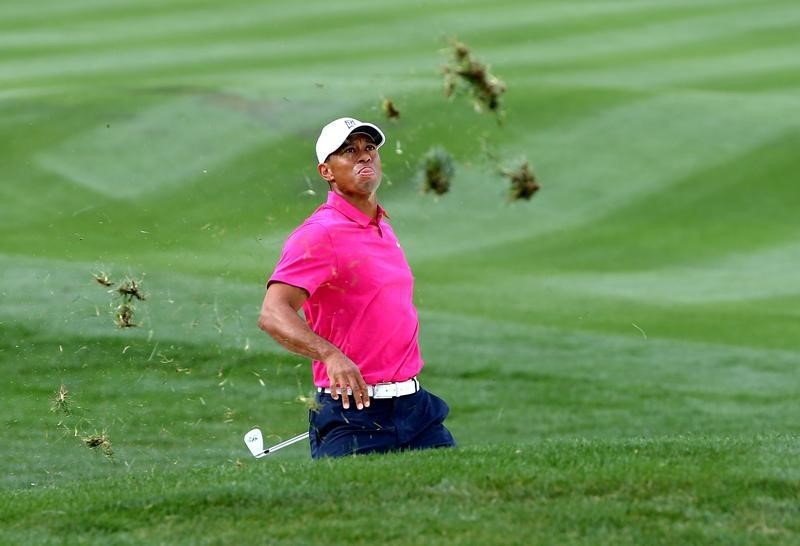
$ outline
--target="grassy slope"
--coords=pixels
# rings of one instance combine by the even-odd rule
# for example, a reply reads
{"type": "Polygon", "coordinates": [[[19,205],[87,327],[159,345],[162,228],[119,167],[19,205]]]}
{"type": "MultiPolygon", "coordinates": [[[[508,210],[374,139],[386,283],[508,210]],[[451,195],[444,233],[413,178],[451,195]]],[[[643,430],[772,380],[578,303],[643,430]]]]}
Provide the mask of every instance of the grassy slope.
{"type": "Polygon", "coordinates": [[[2,542],[154,542],[233,543],[247,541],[253,529],[283,543],[315,542],[298,516],[309,513],[333,542],[373,541],[375,534],[348,533],[386,521],[380,536],[392,543],[651,542],[791,543],[798,537],[798,378],[800,304],[796,155],[800,134],[797,119],[796,25],[800,12],[792,2],[672,2],[536,3],[414,3],[229,3],[223,12],[214,2],[82,2],[52,4],[44,21],[40,3],[4,2],[0,10],[0,134],[4,171],[0,194],[0,359],[10,378],[3,386],[2,542]],[[381,96],[391,96],[404,112],[400,122],[388,123],[382,194],[417,277],[428,385],[452,404],[451,426],[464,448],[457,452],[360,459],[315,466],[299,447],[257,464],[247,459],[240,434],[256,423],[283,439],[303,429],[310,383],[305,362],[279,350],[253,326],[265,277],[288,230],[316,206],[324,189],[315,177],[309,149],[321,120],[347,112],[378,121],[381,96]],[[443,101],[436,73],[446,35],[465,39],[509,84],[504,125],[472,112],[466,100],[443,101]],[[150,299],[138,307],[143,328],[122,333],[111,326],[108,295],[90,277],[99,270],[145,276],[150,299]],[[445,144],[460,163],[452,193],[440,199],[419,195],[416,159],[437,142],[445,144]],[[531,203],[509,203],[490,155],[506,166],[526,155],[544,187],[531,203]],[[115,464],[81,446],[79,436],[106,430],[115,448],[115,464]],[[71,417],[48,412],[49,400],[63,381],[77,405],[71,417]],[[374,513],[343,523],[337,499],[369,505],[374,513]],[[368,495],[360,502],[343,482],[368,495]]]}

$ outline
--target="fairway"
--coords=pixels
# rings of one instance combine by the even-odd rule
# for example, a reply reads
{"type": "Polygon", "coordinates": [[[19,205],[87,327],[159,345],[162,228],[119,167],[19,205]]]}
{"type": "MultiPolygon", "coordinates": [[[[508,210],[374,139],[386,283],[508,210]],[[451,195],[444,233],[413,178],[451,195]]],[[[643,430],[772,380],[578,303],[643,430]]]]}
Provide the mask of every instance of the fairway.
{"type": "Polygon", "coordinates": [[[3,0],[0,13],[0,363],[4,369],[0,487],[0,544],[795,544],[800,542],[800,60],[800,5],[790,1],[700,1],[305,2],[177,0],[34,2],[3,0]],[[256,461],[241,440],[246,430],[259,425],[269,446],[307,430],[312,384],[309,362],[282,349],[255,325],[266,282],[287,235],[325,199],[327,187],[315,170],[314,143],[322,125],[345,114],[376,123],[384,130],[382,202],[414,272],[425,366],[420,382],[447,401],[458,449],[312,462],[305,442],[256,461]],[[477,111],[468,95],[445,98],[442,73],[452,39],[462,40],[507,86],[499,113],[477,111]],[[455,174],[448,194],[423,193],[421,158],[438,145],[455,158],[455,174]],[[103,279],[140,281],[145,300],[134,300],[133,328],[117,328],[114,311],[123,301],[103,279]],[[509,180],[500,172],[528,160],[542,188],[528,201],[510,199],[509,180]],[[388,120],[380,105],[389,97],[400,117],[388,120]]]}

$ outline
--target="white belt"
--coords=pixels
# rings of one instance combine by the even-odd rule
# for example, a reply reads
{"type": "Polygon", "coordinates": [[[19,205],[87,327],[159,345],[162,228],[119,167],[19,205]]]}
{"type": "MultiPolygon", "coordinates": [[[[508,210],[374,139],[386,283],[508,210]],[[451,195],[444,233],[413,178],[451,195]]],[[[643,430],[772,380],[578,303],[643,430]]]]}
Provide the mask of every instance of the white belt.
{"type": "MultiPolygon", "coordinates": [[[[420,384],[416,377],[402,382],[393,382],[379,383],[375,385],[367,385],[368,397],[376,399],[387,399],[405,396],[416,393],[420,390],[420,384]]],[[[317,391],[331,394],[331,388],[318,388],[317,391]]],[[[352,396],[352,390],[348,386],[347,394],[352,396]]],[[[341,388],[337,388],[337,392],[341,394],[341,388]]]]}

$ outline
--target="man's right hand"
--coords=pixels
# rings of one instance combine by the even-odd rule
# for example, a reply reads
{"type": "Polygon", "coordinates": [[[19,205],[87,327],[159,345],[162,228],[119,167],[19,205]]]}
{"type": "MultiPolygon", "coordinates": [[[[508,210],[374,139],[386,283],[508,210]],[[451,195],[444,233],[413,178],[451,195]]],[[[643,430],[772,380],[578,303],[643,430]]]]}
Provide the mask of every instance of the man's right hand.
{"type": "Polygon", "coordinates": [[[361,410],[365,407],[369,407],[370,403],[367,386],[360,371],[354,362],[342,353],[338,351],[324,360],[330,384],[332,399],[337,400],[341,392],[343,409],[348,409],[350,405],[347,389],[350,388],[356,404],[357,409],[361,410]]]}

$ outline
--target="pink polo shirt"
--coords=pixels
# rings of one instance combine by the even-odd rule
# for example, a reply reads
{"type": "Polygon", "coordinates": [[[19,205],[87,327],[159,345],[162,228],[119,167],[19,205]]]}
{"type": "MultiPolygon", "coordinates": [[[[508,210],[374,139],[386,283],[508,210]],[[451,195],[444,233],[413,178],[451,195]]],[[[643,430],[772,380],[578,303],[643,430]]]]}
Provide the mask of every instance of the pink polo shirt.
{"type": "MultiPolygon", "coordinates": [[[[336,346],[358,366],[367,384],[391,381],[403,381],[417,375],[423,365],[418,343],[418,317],[412,302],[413,290],[413,276],[399,243],[385,217],[385,212],[379,205],[377,221],[364,214],[336,193],[329,191],[327,202],[321,206],[290,235],[283,249],[281,257],[268,283],[279,282],[302,288],[310,295],[302,307],[306,320],[313,331],[336,346]]],[[[314,384],[319,387],[330,387],[324,363],[312,361],[314,384]]]]}

